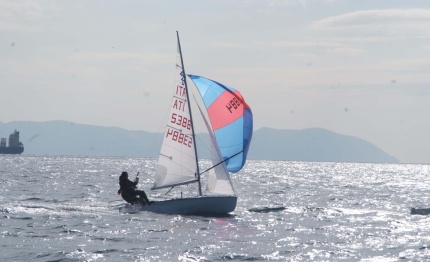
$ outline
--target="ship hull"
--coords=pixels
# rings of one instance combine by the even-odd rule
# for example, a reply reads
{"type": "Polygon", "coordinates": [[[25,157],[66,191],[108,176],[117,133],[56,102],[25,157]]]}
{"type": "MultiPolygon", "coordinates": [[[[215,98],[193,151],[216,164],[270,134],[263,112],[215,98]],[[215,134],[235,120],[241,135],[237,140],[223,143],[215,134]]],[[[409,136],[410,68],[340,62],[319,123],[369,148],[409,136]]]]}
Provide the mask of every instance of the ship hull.
{"type": "Polygon", "coordinates": [[[0,147],[0,154],[20,154],[24,152],[24,147],[0,147]]]}

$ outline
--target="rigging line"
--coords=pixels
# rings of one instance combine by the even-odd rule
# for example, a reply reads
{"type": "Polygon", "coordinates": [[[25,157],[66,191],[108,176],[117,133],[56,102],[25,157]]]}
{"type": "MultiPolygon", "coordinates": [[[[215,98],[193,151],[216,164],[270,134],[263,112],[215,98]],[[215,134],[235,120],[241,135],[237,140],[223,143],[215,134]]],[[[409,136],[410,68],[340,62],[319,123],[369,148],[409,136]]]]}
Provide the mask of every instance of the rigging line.
{"type": "Polygon", "coordinates": [[[173,186],[165,193],[165,197],[174,187],[176,186],[173,186]]]}
{"type": "MultiPolygon", "coordinates": [[[[166,131],[166,127],[168,120],[168,118],[170,107],[166,107],[165,112],[163,115],[163,118],[160,120],[159,125],[157,131],[153,133],[154,139],[153,138],[149,146],[150,147],[146,147],[146,156],[148,156],[148,155],[153,148],[155,147],[155,143],[156,143],[158,139],[157,138],[160,132],[164,137],[166,131]]],[[[174,74],[173,83],[174,81],[174,86],[176,86],[176,74],[174,74]]],[[[161,137],[161,143],[163,139],[161,137]]],[[[172,98],[172,102],[173,100],[173,99],[174,95],[172,98]]],[[[175,65],[178,66],[178,64],[175,65]]]]}
{"type": "Polygon", "coordinates": [[[202,174],[212,169],[221,164],[234,157],[243,152],[243,150],[239,152],[224,160],[215,165],[210,168],[205,170],[206,171],[204,171],[199,174],[202,174]]]}
{"type": "Polygon", "coordinates": [[[155,147],[155,145],[159,140],[158,141],[158,137],[161,133],[161,144],[163,140],[163,136],[165,135],[166,129],[166,125],[168,117],[168,110],[170,110],[170,107],[167,107],[167,109],[165,109],[165,113],[162,115],[164,116],[160,121],[160,123],[156,131],[152,133],[153,132],[147,132],[149,133],[154,137],[151,141],[148,148],[147,146],[146,149],[146,157],[155,147]]]}

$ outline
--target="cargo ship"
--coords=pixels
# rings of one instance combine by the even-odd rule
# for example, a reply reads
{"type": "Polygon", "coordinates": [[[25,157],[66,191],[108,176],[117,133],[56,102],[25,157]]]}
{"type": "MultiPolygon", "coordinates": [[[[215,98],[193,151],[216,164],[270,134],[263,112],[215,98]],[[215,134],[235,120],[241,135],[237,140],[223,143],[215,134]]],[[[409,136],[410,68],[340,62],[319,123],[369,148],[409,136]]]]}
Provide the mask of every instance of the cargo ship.
{"type": "Polygon", "coordinates": [[[23,153],[24,149],[24,145],[19,141],[19,131],[15,130],[9,137],[9,143],[7,147],[6,142],[6,138],[1,138],[0,143],[0,154],[19,154],[23,153]]]}

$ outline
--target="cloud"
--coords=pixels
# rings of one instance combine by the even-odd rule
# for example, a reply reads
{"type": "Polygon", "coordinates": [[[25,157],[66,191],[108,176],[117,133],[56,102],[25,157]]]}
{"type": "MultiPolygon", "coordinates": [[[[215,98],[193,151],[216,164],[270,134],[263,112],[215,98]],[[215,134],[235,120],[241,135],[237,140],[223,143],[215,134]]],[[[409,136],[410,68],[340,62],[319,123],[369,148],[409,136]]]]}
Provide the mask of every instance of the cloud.
{"type": "Polygon", "coordinates": [[[37,30],[35,23],[45,19],[54,13],[58,9],[52,1],[35,0],[33,1],[18,1],[7,0],[3,1],[0,1],[0,30],[17,31],[33,31],[37,30]]]}
{"type": "Polygon", "coordinates": [[[303,59],[307,60],[311,60],[316,58],[319,57],[313,54],[309,53],[299,52],[301,53],[295,53],[287,55],[292,58],[303,59]]]}
{"type": "MultiPolygon", "coordinates": [[[[354,56],[361,55],[366,52],[362,48],[354,47],[360,41],[352,41],[346,38],[316,38],[312,40],[292,41],[270,42],[258,42],[259,45],[264,46],[270,48],[287,48],[291,47],[308,48],[320,48],[324,49],[329,53],[346,56],[354,56]]],[[[308,53],[304,54],[300,53],[298,54],[292,54],[291,56],[306,58],[316,58],[315,54],[308,53]]]]}
{"type": "Polygon", "coordinates": [[[341,47],[337,48],[334,48],[326,50],[331,53],[344,55],[347,56],[355,56],[360,55],[364,53],[364,50],[359,48],[347,47],[341,47]]]}
{"type": "Polygon", "coordinates": [[[148,54],[135,53],[131,52],[108,53],[88,52],[78,52],[69,56],[69,59],[74,62],[92,61],[99,62],[120,61],[124,60],[125,61],[129,61],[131,60],[146,63],[152,63],[150,64],[159,63],[165,63],[170,62],[175,60],[172,56],[168,55],[152,53],[148,54]]]}
{"type": "Polygon", "coordinates": [[[215,42],[214,42],[210,45],[214,48],[229,49],[236,49],[243,48],[243,45],[227,42],[221,42],[217,41],[215,42]]]}
{"type": "Polygon", "coordinates": [[[317,3],[328,4],[332,4],[336,2],[336,0],[273,0],[268,2],[271,4],[269,5],[273,6],[292,5],[299,5],[305,7],[306,7],[309,5],[317,3]]]}
{"type": "Polygon", "coordinates": [[[44,8],[42,4],[40,2],[36,1],[10,1],[5,0],[7,1],[1,1],[0,4],[0,11],[1,9],[0,16],[3,18],[7,17],[12,18],[10,17],[18,16],[30,18],[39,18],[44,16],[44,8]]]}
{"type": "MultiPolygon", "coordinates": [[[[315,64],[311,66],[299,66],[295,65],[274,67],[275,66],[261,67],[224,67],[213,72],[215,78],[219,76],[226,80],[226,83],[231,82],[231,86],[247,86],[251,87],[262,86],[284,86],[290,88],[295,88],[301,86],[318,87],[325,88],[334,84],[340,84],[343,86],[369,86],[389,84],[394,80],[398,83],[407,84],[423,84],[430,82],[430,76],[427,72],[430,65],[430,58],[424,58],[402,59],[398,59],[386,60],[378,62],[373,61],[365,63],[355,64],[339,64],[335,65],[331,63],[325,64],[315,64]],[[258,78],[248,77],[252,75],[258,75],[258,78]]],[[[298,54],[300,59],[300,55],[306,58],[307,54],[298,54]]]]}
{"type": "Polygon", "coordinates": [[[312,26],[319,28],[335,28],[357,26],[381,24],[387,25],[386,23],[391,23],[395,24],[408,22],[411,23],[426,21],[430,22],[430,9],[385,9],[381,10],[363,10],[326,18],[316,21],[312,26]]]}
{"type": "MultiPolygon", "coordinates": [[[[430,37],[430,9],[387,9],[383,10],[363,10],[325,18],[316,21],[311,25],[311,29],[315,30],[320,34],[325,35],[330,38],[337,38],[337,40],[347,44],[347,40],[354,47],[368,43],[383,42],[400,44],[412,39],[428,41],[430,37]]],[[[414,41],[414,44],[422,44],[424,41],[414,41]]]]}
{"type": "Polygon", "coordinates": [[[339,41],[327,39],[318,39],[316,38],[312,40],[285,41],[280,41],[272,42],[262,41],[256,42],[258,45],[271,48],[275,48],[296,47],[341,47],[345,45],[339,41]]]}
{"type": "Polygon", "coordinates": [[[5,31],[35,31],[37,30],[33,25],[20,23],[21,22],[10,22],[0,21],[0,30],[5,31]]]}

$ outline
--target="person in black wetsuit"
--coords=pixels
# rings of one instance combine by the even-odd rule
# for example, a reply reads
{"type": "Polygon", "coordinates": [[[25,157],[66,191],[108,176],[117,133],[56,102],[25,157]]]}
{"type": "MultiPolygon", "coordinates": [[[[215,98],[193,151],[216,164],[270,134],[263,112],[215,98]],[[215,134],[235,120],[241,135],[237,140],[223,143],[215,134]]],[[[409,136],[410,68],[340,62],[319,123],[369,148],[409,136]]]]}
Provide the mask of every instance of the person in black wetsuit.
{"type": "Polygon", "coordinates": [[[145,204],[145,203],[149,205],[150,203],[145,192],[142,190],[137,190],[136,188],[139,181],[139,179],[137,176],[135,181],[133,182],[128,179],[128,173],[126,172],[122,172],[119,178],[119,182],[120,188],[118,191],[126,202],[133,204],[140,203],[145,204]]]}

